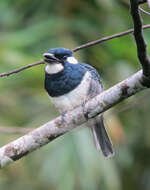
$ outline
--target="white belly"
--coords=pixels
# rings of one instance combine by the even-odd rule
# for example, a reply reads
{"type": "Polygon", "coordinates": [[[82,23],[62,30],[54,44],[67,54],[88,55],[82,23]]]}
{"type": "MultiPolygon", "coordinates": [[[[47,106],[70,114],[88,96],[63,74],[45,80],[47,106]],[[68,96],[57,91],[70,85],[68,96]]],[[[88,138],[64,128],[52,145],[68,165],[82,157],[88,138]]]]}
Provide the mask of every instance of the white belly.
{"type": "Polygon", "coordinates": [[[92,75],[88,72],[86,72],[82,81],[74,90],[64,95],[57,97],[50,97],[52,104],[54,104],[55,107],[61,112],[67,111],[70,110],[83,103],[86,99],[89,88],[91,76],[92,75]]]}

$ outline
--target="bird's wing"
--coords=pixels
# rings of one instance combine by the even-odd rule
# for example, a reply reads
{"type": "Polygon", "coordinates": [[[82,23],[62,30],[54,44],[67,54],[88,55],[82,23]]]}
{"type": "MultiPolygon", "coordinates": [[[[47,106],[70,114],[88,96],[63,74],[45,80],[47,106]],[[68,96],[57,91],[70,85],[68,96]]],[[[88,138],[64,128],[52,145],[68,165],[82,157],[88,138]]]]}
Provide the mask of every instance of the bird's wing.
{"type": "Polygon", "coordinates": [[[102,86],[102,83],[99,75],[96,69],[90,65],[89,65],[85,63],[80,63],[83,68],[84,66],[84,69],[88,70],[91,74],[94,80],[99,81],[97,82],[101,83],[102,86]]]}
{"type": "MultiPolygon", "coordinates": [[[[104,156],[108,157],[112,157],[114,154],[113,146],[105,128],[103,118],[103,114],[101,114],[96,117],[88,121],[88,126],[92,129],[92,133],[94,138],[94,140],[96,147],[98,150],[101,149],[104,155],[104,156]]],[[[87,64],[82,64],[87,70],[87,71],[91,73],[91,77],[89,89],[87,93],[87,100],[90,99],[99,94],[103,91],[103,86],[98,73],[93,67],[87,64]]]]}

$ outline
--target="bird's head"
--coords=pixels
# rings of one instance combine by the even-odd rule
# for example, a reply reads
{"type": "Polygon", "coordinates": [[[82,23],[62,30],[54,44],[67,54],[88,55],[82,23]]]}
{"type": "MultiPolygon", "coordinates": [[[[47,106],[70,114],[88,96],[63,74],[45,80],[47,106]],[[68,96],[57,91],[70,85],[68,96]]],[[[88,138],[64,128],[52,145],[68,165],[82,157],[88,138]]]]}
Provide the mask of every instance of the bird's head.
{"type": "Polygon", "coordinates": [[[44,61],[49,64],[46,65],[45,71],[50,74],[57,73],[63,70],[64,68],[64,63],[67,62],[71,64],[77,64],[78,62],[73,56],[73,51],[68,49],[62,48],[56,48],[48,50],[48,52],[43,54],[44,58],[44,61]]]}

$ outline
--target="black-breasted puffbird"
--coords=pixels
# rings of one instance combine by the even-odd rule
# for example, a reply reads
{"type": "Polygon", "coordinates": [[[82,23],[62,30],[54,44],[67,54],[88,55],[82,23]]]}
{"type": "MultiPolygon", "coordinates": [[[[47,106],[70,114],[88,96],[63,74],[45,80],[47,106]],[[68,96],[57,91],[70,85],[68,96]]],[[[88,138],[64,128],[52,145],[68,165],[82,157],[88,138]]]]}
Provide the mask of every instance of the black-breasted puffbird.
{"type": "MultiPolygon", "coordinates": [[[[97,95],[103,91],[103,87],[98,72],[91,66],[87,64],[78,62],[73,56],[73,51],[63,48],[54,48],[56,49],[51,49],[46,53],[43,54],[46,64],[45,69],[45,88],[50,97],[52,103],[59,111],[61,113],[71,110],[97,95]]],[[[103,113],[94,118],[87,120],[87,124],[92,130],[93,135],[95,144],[97,149],[101,149],[105,157],[112,157],[114,154],[113,146],[105,128],[103,118],[103,113]]]]}

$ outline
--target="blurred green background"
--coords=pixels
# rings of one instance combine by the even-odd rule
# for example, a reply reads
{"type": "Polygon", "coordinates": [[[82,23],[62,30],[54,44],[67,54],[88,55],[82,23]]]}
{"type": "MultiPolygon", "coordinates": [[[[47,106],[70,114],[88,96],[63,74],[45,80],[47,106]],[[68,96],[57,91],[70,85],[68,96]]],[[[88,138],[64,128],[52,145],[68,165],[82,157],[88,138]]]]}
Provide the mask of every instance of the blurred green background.
{"type": "MultiPolygon", "coordinates": [[[[6,167],[0,171],[0,190],[7,190],[9,189],[14,190],[39,190],[43,189],[48,190],[138,190],[150,190],[150,131],[149,127],[150,119],[149,115],[150,111],[149,90],[146,90],[127,100],[105,113],[105,121],[107,125],[115,147],[116,153],[115,157],[111,159],[105,159],[100,153],[95,150],[90,132],[87,128],[81,127],[57,139],[53,142],[36,151],[24,158],[6,167]]],[[[109,35],[120,32],[132,27],[132,21],[129,12],[129,8],[126,0],[59,0],[55,1],[51,0],[46,0],[42,1],[38,0],[33,1],[29,0],[0,0],[0,73],[12,70],[31,63],[38,61],[42,59],[42,54],[51,48],[60,47],[73,48],[84,43],[109,35]]],[[[43,88],[44,78],[43,65],[38,66],[7,77],[0,78],[0,127],[4,126],[8,127],[28,128],[37,127],[50,120],[56,117],[58,114],[51,104],[48,97],[43,88]]],[[[106,89],[129,76],[141,68],[137,61],[135,44],[131,34],[121,38],[115,39],[80,51],[74,54],[80,61],[89,63],[95,67],[101,75],[106,89]]],[[[4,134],[0,131],[0,145],[2,146],[23,134],[4,134]]],[[[150,52],[150,30],[145,30],[144,35],[148,45],[148,49],[150,52]]],[[[148,16],[142,15],[145,24],[150,22],[148,16]]]]}

